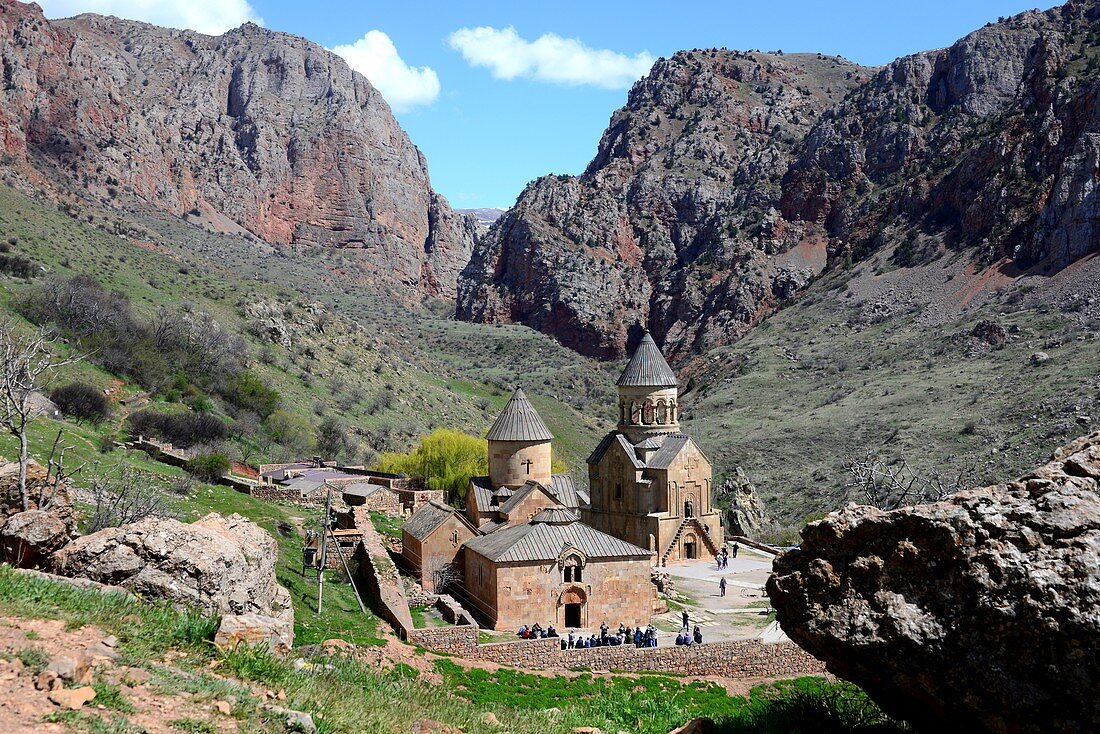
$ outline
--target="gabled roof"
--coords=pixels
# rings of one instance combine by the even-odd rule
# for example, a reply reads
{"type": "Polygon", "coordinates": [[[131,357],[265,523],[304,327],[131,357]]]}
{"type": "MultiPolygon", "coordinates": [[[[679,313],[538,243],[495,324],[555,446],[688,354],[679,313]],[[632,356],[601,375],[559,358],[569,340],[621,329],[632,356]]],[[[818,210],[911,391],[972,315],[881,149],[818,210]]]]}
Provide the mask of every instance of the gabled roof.
{"type": "Polygon", "coordinates": [[[582,492],[579,491],[571,474],[554,474],[551,479],[550,493],[565,507],[571,509],[578,509],[587,504],[586,500],[582,499],[582,492]]]}
{"type": "Polygon", "coordinates": [[[651,468],[662,469],[667,469],[679,454],[680,452],[691,440],[686,434],[671,434],[666,437],[659,449],[648,458],[647,462],[647,466],[651,468]]]}
{"type": "Polygon", "coordinates": [[[514,494],[510,497],[498,507],[498,511],[503,514],[507,514],[526,499],[533,491],[542,491],[550,500],[557,501],[557,498],[545,487],[541,484],[530,479],[522,486],[516,490],[514,494]]]}
{"type": "Polygon", "coordinates": [[[617,386],[672,387],[678,387],[678,379],[649,333],[647,332],[635,350],[629,362],[617,381],[617,386]]]}
{"type": "Polygon", "coordinates": [[[610,432],[602,439],[600,443],[587,460],[587,464],[594,465],[600,463],[603,459],[607,452],[612,446],[617,445],[623,450],[629,461],[631,461],[635,469],[643,469],[647,465],[638,459],[633,446],[623,434],[618,432],[610,432]]]}
{"type": "Polygon", "coordinates": [[[652,555],[650,551],[621,540],[575,520],[559,523],[533,521],[504,529],[469,540],[465,545],[468,550],[495,562],[555,561],[559,556],[563,548],[569,545],[581,550],[589,559],[612,558],[648,558],[652,555]]]}
{"type": "Polygon", "coordinates": [[[421,506],[402,526],[402,530],[417,539],[423,541],[446,520],[452,516],[456,517],[473,532],[477,532],[465,517],[452,507],[433,500],[421,506]]]}
{"type": "MultiPolygon", "coordinates": [[[[489,477],[471,477],[471,487],[478,512],[486,512],[490,510],[493,500],[493,493],[489,477]]],[[[467,504],[470,500],[470,492],[468,489],[467,498],[467,504]]]]}
{"type": "Polygon", "coordinates": [[[502,412],[487,433],[486,438],[491,441],[550,441],[553,437],[550,431],[521,389],[517,389],[511,397],[502,412]]]}

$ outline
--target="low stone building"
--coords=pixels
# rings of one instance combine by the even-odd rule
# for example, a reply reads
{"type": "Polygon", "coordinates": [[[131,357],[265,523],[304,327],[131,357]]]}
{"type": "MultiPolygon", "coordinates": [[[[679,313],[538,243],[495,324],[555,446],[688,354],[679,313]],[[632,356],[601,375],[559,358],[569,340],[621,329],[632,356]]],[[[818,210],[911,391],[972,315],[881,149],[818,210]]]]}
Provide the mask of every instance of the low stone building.
{"type": "Polygon", "coordinates": [[[720,516],[712,503],[712,464],[690,437],[679,431],[678,380],[650,335],[646,333],[617,382],[619,393],[619,421],[617,429],[607,434],[588,459],[591,499],[582,514],[586,523],[606,533],[654,551],[657,564],[715,556],[723,542],[720,516]]]}
{"type": "Polygon", "coordinates": [[[408,569],[417,575],[424,590],[431,593],[444,591],[443,586],[461,582],[463,578],[461,551],[463,544],[478,535],[477,529],[460,513],[454,508],[436,501],[431,501],[418,509],[402,526],[402,557],[408,569]]]}
{"type": "Polygon", "coordinates": [[[527,521],[470,540],[463,548],[465,576],[465,602],[494,629],[515,629],[524,624],[553,624],[560,629],[597,626],[605,621],[616,628],[620,622],[635,625],[650,622],[657,592],[650,582],[651,552],[583,524],[575,512],[560,506],[542,510],[527,521]]]}

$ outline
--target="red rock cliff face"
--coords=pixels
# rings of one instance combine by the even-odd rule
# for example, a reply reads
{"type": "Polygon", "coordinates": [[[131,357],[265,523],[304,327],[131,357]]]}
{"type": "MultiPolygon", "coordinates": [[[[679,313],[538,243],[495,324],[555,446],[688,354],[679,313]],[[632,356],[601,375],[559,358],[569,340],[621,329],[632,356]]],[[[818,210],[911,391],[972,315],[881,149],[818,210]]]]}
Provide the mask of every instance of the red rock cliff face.
{"type": "Polygon", "coordinates": [[[830,57],[711,51],[683,52],[660,62],[631,91],[627,104],[614,115],[593,161],[580,177],[546,177],[533,182],[479,244],[460,278],[457,315],[468,321],[522,321],[589,355],[620,359],[632,334],[648,327],[674,360],[682,362],[714,345],[736,340],[820,273],[891,247],[898,265],[914,264],[948,248],[967,248],[980,267],[1008,257],[1023,269],[1037,266],[1053,271],[1099,249],[1100,236],[1100,5],[1093,0],[1023,14],[975,32],[946,49],[904,57],[875,72],[830,57]]]}
{"type": "Polygon", "coordinates": [[[468,258],[476,225],[455,213],[431,187],[424,158],[401,129],[378,91],[336,56],[306,40],[247,24],[218,37],[91,15],[50,23],[36,5],[0,1],[0,54],[3,64],[3,90],[0,94],[0,139],[10,160],[28,170],[84,187],[94,194],[138,198],[176,216],[193,210],[225,216],[270,242],[364,249],[373,269],[398,293],[454,296],[456,275],[468,258]]]}

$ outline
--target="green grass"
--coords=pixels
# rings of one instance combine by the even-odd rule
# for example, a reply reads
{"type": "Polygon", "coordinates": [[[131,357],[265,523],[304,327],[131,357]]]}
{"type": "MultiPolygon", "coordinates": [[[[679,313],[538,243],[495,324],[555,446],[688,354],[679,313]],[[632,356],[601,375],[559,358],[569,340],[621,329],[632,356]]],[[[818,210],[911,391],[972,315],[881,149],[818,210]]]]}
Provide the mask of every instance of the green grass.
{"type": "Polygon", "coordinates": [[[383,535],[400,540],[402,536],[401,528],[403,524],[403,518],[391,516],[381,512],[372,511],[370,515],[372,523],[377,531],[383,535]]]}
{"type": "MultiPolygon", "coordinates": [[[[886,733],[899,730],[856,688],[811,677],[754,688],[749,697],[729,697],[720,686],[661,676],[595,678],[587,674],[571,677],[543,677],[510,670],[466,670],[444,658],[435,663],[443,685],[420,677],[415,669],[400,663],[387,672],[347,656],[320,659],[314,670],[297,670],[290,659],[277,658],[265,649],[240,647],[218,654],[209,643],[217,622],[187,610],[116,594],[77,589],[61,583],[24,576],[0,566],[0,615],[63,620],[73,627],[92,624],[119,637],[123,659],[153,671],[152,689],[165,695],[187,694],[194,706],[233,698],[235,716],[242,730],[278,729],[279,721],[262,709],[250,686],[286,691],[286,707],[311,713],[322,734],[338,734],[367,731],[383,734],[406,734],[419,719],[430,718],[475,734],[506,730],[518,734],[564,734],[581,725],[597,726],[607,731],[629,730],[638,734],[663,733],[700,714],[716,719],[722,732],[871,731],[886,733]],[[169,667],[159,662],[167,650],[178,650],[169,667]],[[499,727],[484,722],[487,711],[497,716],[499,727]],[[218,659],[217,676],[209,668],[218,659]],[[557,707],[559,714],[540,713],[557,707]]],[[[127,734],[134,729],[124,715],[131,706],[118,689],[97,682],[97,700],[108,708],[103,711],[55,713],[50,720],[93,734],[127,734]]],[[[172,720],[172,727],[185,732],[206,732],[206,722],[190,716],[172,720]]]]}
{"type": "Polygon", "coordinates": [[[217,734],[219,730],[217,726],[211,722],[184,717],[186,718],[175,719],[168,722],[171,727],[187,734],[217,734]]]}

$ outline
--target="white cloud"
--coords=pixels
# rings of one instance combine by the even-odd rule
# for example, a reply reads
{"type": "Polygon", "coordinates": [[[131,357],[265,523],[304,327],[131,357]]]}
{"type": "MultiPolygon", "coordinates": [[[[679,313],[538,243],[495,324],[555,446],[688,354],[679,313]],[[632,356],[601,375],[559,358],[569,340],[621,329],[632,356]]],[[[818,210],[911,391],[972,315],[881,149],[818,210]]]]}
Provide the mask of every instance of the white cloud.
{"type": "Polygon", "coordinates": [[[406,111],[415,106],[429,104],[439,96],[440,83],[436,72],[429,67],[411,67],[400,57],[394,44],[387,34],[378,30],[371,30],[353,44],[338,45],[330,50],[344,58],[351,68],[363,74],[379,91],[394,110],[398,112],[406,111]]]}
{"type": "Polygon", "coordinates": [[[605,49],[592,49],[576,39],[566,38],[550,33],[544,34],[532,42],[520,37],[513,27],[499,29],[487,27],[463,28],[451,34],[448,40],[452,48],[458,50],[470,65],[489,68],[494,77],[509,80],[522,77],[566,85],[590,85],[608,89],[625,89],[649,71],[655,59],[647,52],[638,53],[632,57],[605,49]]]}
{"type": "Polygon", "coordinates": [[[247,0],[37,0],[48,18],[63,18],[89,12],[142,21],[166,27],[190,29],[206,34],[217,35],[250,21],[262,25],[263,21],[247,0]]]}

